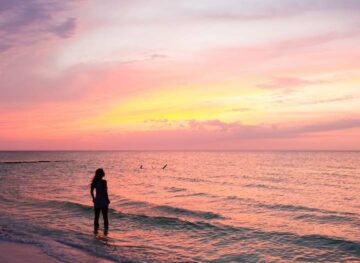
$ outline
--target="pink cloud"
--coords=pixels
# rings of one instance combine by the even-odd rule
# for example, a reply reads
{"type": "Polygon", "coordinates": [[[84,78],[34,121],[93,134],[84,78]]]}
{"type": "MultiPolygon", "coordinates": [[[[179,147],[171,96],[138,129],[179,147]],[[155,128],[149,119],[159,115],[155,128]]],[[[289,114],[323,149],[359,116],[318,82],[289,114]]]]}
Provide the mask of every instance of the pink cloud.
{"type": "MultiPolygon", "coordinates": [[[[72,147],[85,148],[92,144],[96,148],[165,149],[187,147],[213,148],[252,147],[259,148],[261,144],[273,147],[278,142],[287,142],[294,147],[300,147],[302,141],[315,140],[315,134],[338,134],[337,139],[342,139],[343,131],[358,130],[359,124],[356,109],[351,109],[352,119],[341,120],[294,127],[282,122],[277,126],[257,125],[245,125],[240,122],[225,123],[220,120],[203,121],[193,120],[184,123],[182,128],[174,130],[175,125],[165,117],[160,120],[147,120],[149,130],[160,126],[162,130],[139,132],[117,132],[106,127],[101,131],[91,123],[81,124],[77,121],[94,116],[98,116],[115,106],[137,97],[146,98],[147,94],[159,89],[171,92],[175,89],[208,88],[216,87],[219,94],[223,91],[235,96],[243,95],[242,90],[253,88],[284,89],[296,88],[329,82],[316,77],[324,73],[328,75],[341,70],[346,76],[347,70],[354,71],[360,67],[360,53],[358,47],[360,32],[351,25],[341,31],[320,32],[316,35],[291,37],[273,42],[247,46],[235,45],[230,35],[223,38],[229,40],[229,45],[212,44],[200,51],[169,45],[168,50],[149,49],[145,40],[140,49],[131,50],[135,55],[127,60],[111,62],[89,62],[62,69],[57,63],[59,47],[73,37],[81,37],[78,30],[81,20],[72,9],[79,1],[72,0],[49,2],[38,0],[5,0],[0,3],[0,50],[2,58],[0,62],[0,126],[0,148],[34,147],[51,148],[72,147]],[[263,79],[270,80],[256,85],[263,79]],[[312,79],[302,76],[316,76],[312,79]]],[[[293,5],[292,0],[275,8],[266,5],[247,14],[236,1],[231,2],[235,8],[217,3],[213,6],[201,5],[200,10],[193,10],[191,5],[180,5],[183,11],[194,11],[183,16],[175,13],[156,19],[157,27],[168,19],[176,22],[177,16],[222,19],[263,19],[294,15],[310,11],[333,10],[345,13],[356,13],[360,6],[358,1],[306,1],[293,5]]],[[[341,96],[330,99],[315,99],[308,104],[351,100],[358,97],[354,96],[341,96]]],[[[136,13],[136,7],[123,13],[125,21],[139,22],[138,29],[147,23],[137,16],[125,16],[130,11],[136,13]]],[[[152,19],[164,10],[159,9],[146,12],[152,19]]],[[[232,115],[248,110],[240,106],[233,109],[232,115]]],[[[147,1],[135,1],[136,3],[124,2],[127,6],[141,4],[147,1]]],[[[204,25],[193,20],[188,24],[204,25]]],[[[325,120],[331,115],[320,113],[325,120]]],[[[328,144],[333,145],[332,139],[328,139],[328,144]]],[[[248,1],[250,8],[253,3],[248,1]]]]}
{"type": "Polygon", "coordinates": [[[316,84],[326,83],[329,81],[319,80],[308,80],[296,77],[277,77],[268,82],[257,85],[259,88],[274,89],[291,88],[296,87],[309,85],[316,84]]]}
{"type": "Polygon", "coordinates": [[[33,45],[44,40],[47,40],[53,36],[63,38],[67,38],[71,36],[75,30],[76,26],[76,18],[67,16],[66,15],[65,11],[77,1],[70,0],[45,2],[37,0],[5,0],[0,2],[0,37],[1,41],[0,48],[0,52],[4,52],[14,47],[33,45]]]}
{"type": "MultiPolygon", "coordinates": [[[[352,142],[356,141],[356,134],[360,131],[360,119],[344,119],[340,120],[294,127],[289,127],[253,125],[245,125],[237,122],[231,123],[225,123],[218,120],[206,121],[201,122],[193,120],[189,121],[186,128],[172,130],[157,130],[151,131],[123,133],[109,132],[94,135],[92,138],[97,138],[96,145],[110,149],[151,149],[156,150],[179,149],[215,149],[219,150],[234,149],[354,149],[360,150],[352,142]]],[[[357,135],[357,141],[360,142],[360,138],[357,135]]]]}
{"type": "Polygon", "coordinates": [[[360,130],[360,119],[353,119],[346,119],[288,127],[259,125],[245,125],[238,122],[226,123],[218,120],[202,121],[190,120],[183,128],[173,129],[167,129],[167,121],[163,122],[165,126],[162,130],[134,131],[128,132],[104,129],[90,132],[88,129],[84,134],[81,130],[65,134],[60,133],[54,137],[36,137],[25,139],[0,137],[0,149],[16,149],[21,146],[27,149],[104,149],[140,150],[145,149],[154,150],[215,149],[219,150],[240,149],[348,149],[359,150],[355,142],[360,141],[358,134],[360,130]]]}
{"type": "MultiPolygon", "coordinates": [[[[138,59],[120,62],[91,64],[81,64],[56,73],[52,76],[43,75],[43,68],[47,67],[49,54],[52,50],[39,51],[35,54],[29,51],[22,55],[5,54],[0,65],[2,72],[0,76],[2,94],[0,101],[3,107],[8,104],[18,105],[35,104],[41,102],[74,100],[83,98],[90,94],[96,94],[100,99],[107,97],[120,99],[127,95],[164,87],[171,88],[181,85],[214,83],[236,78],[269,76],[278,75],[295,68],[299,71],[319,72],[325,72],[332,69],[347,68],[354,68],[360,65],[356,58],[360,56],[358,50],[338,49],[334,55],[334,49],[316,52],[301,49],[305,44],[296,45],[297,41],[318,45],[320,41],[313,41],[311,36],[309,40],[303,39],[250,47],[232,47],[198,52],[190,58],[173,58],[156,52],[151,55],[138,59]],[[308,56],[312,56],[314,58],[309,61],[308,56]]],[[[319,83],[321,82],[293,77],[279,77],[269,82],[260,84],[259,87],[273,88],[280,87],[297,87],[319,83]]],[[[335,37],[339,39],[345,36],[338,34],[332,34],[331,40],[335,37]]],[[[319,36],[323,43],[327,43],[328,38],[319,36]]],[[[346,34],[346,38],[351,36],[346,34]]]]}
{"type": "Polygon", "coordinates": [[[360,9],[360,3],[356,0],[346,0],[342,1],[334,0],[318,0],[286,1],[282,0],[281,3],[264,1],[259,3],[252,1],[243,1],[240,3],[237,1],[225,3],[222,5],[218,5],[213,9],[204,7],[200,15],[202,18],[216,20],[238,20],[242,21],[257,20],[266,20],[286,17],[290,17],[313,11],[322,12],[330,11],[334,10],[339,12],[354,13],[358,12],[360,9]],[[232,9],[228,9],[230,5],[232,9]],[[248,6],[251,8],[246,8],[248,6]]]}
{"type": "Polygon", "coordinates": [[[192,120],[188,122],[190,130],[208,130],[220,133],[222,137],[226,138],[228,135],[228,138],[249,139],[279,138],[284,138],[301,136],[306,134],[320,132],[326,132],[330,131],[351,129],[356,128],[360,128],[360,118],[356,119],[344,119],[333,121],[304,125],[305,126],[287,127],[282,128],[279,126],[251,125],[245,125],[238,122],[226,123],[218,120],[204,121],[200,121],[192,120]]]}

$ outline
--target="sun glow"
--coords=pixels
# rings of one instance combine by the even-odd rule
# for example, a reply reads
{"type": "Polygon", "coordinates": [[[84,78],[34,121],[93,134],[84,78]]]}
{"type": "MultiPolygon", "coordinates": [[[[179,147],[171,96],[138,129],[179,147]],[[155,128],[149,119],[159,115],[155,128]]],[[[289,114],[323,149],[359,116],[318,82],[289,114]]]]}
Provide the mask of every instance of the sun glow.
{"type": "MultiPolygon", "coordinates": [[[[230,4],[207,1],[195,4],[180,2],[162,3],[155,1],[149,6],[141,1],[124,4],[117,1],[110,1],[105,5],[96,1],[92,1],[60,5],[55,9],[42,8],[43,15],[29,18],[24,13],[9,10],[6,17],[10,22],[5,30],[7,35],[0,47],[0,82],[0,147],[11,150],[14,145],[23,145],[27,149],[58,149],[64,145],[81,149],[108,147],[108,140],[112,141],[111,148],[123,149],[127,144],[136,149],[169,147],[167,143],[183,136],[189,143],[174,143],[171,148],[193,147],[199,141],[198,148],[214,147],[214,142],[222,138],[221,148],[234,147],[251,149],[264,145],[270,148],[276,147],[328,149],[338,148],[339,134],[352,134],[357,132],[360,108],[359,71],[360,52],[358,48],[360,42],[358,6],[349,9],[349,5],[333,2],[327,6],[298,4],[296,9],[286,0],[276,11],[267,3],[258,3],[254,9],[253,1],[244,0],[230,4]],[[320,144],[319,134],[324,136],[320,144]]],[[[358,137],[352,136],[345,141],[344,148],[356,148],[358,137]]]]}

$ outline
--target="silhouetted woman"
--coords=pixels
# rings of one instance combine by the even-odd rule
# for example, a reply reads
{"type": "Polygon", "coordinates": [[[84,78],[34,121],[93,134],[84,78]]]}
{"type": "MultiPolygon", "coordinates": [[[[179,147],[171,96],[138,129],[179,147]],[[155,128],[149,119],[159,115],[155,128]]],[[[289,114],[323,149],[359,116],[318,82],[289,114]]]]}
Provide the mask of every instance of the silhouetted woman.
{"type": "Polygon", "coordinates": [[[104,230],[107,231],[108,229],[108,206],[110,203],[107,190],[107,182],[102,178],[106,175],[103,169],[99,168],[100,169],[97,169],[91,183],[91,188],[90,192],[93,199],[95,213],[94,224],[94,230],[97,231],[99,227],[99,221],[100,211],[102,212],[104,221],[104,230]],[[96,189],[96,196],[94,196],[94,189],[96,189]]]}

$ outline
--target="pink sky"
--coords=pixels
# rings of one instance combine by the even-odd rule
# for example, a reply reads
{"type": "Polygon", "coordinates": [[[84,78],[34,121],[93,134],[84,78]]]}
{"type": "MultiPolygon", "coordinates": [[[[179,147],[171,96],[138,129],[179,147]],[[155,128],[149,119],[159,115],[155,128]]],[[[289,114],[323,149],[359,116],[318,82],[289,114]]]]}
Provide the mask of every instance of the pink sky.
{"type": "Polygon", "coordinates": [[[360,1],[354,0],[230,0],[226,1],[210,0],[187,1],[143,0],[76,1],[5,0],[0,2],[0,150],[112,150],[360,150],[360,1]]]}

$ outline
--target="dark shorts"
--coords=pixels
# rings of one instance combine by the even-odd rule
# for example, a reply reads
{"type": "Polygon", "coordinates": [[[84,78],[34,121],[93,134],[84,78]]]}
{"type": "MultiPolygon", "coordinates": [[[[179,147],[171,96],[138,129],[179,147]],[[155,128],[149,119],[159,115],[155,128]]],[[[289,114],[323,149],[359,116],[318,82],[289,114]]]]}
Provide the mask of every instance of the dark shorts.
{"type": "Polygon", "coordinates": [[[105,199],[104,198],[98,199],[95,198],[94,203],[94,208],[104,208],[108,206],[108,201],[105,199]]]}

